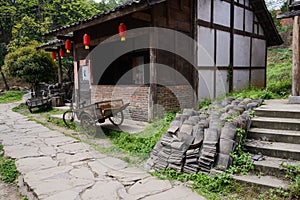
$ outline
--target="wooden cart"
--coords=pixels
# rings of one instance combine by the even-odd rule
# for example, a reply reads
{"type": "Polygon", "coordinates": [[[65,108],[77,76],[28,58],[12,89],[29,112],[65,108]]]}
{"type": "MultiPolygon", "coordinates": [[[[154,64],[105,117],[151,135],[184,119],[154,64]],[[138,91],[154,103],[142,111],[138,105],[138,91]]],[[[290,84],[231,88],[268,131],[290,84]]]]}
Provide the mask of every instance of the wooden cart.
{"type": "Polygon", "coordinates": [[[51,102],[51,98],[47,97],[35,97],[28,99],[26,102],[26,104],[30,112],[32,113],[32,109],[37,107],[40,108],[40,107],[47,108],[51,108],[52,104],[51,102]]]}
{"type": "Polygon", "coordinates": [[[124,120],[124,116],[123,112],[129,105],[129,103],[125,104],[124,104],[122,99],[118,99],[120,100],[113,100],[97,102],[93,104],[79,108],[71,110],[66,111],[63,115],[63,119],[66,125],[66,126],[70,127],[72,125],[69,123],[73,123],[75,119],[75,116],[80,122],[80,124],[84,132],[85,132],[90,136],[95,136],[96,133],[94,132],[92,127],[95,127],[96,123],[104,123],[106,119],[109,119],[112,124],[116,126],[118,126],[122,124],[124,120]]]}

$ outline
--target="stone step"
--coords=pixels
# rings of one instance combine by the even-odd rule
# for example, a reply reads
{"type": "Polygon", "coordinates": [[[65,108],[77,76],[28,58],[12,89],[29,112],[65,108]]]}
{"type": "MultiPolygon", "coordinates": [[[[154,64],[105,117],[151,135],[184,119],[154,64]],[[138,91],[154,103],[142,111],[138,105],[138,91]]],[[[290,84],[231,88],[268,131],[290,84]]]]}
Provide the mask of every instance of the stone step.
{"type": "Polygon", "coordinates": [[[252,128],[248,131],[247,136],[247,137],[251,139],[267,141],[274,142],[278,142],[289,143],[300,144],[300,131],[284,130],[269,129],[259,128],[252,128]]]}
{"type": "Polygon", "coordinates": [[[255,170],[258,172],[262,172],[264,176],[265,175],[269,175],[281,178],[285,178],[286,173],[285,166],[291,165],[294,166],[300,166],[300,161],[284,159],[280,158],[265,156],[263,156],[263,160],[259,161],[254,161],[255,170]]]}
{"type": "Polygon", "coordinates": [[[300,110],[295,109],[279,108],[273,108],[275,109],[269,108],[267,109],[263,107],[258,107],[260,108],[255,109],[255,115],[259,117],[263,117],[280,118],[291,118],[300,119],[300,110]]]}
{"type": "Polygon", "coordinates": [[[300,144],[283,143],[279,142],[270,142],[255,140],[248,140],[244,145],[245,147],[250,153],[257,154],[261,153],[263,155],[274,157],[287,159],[300,160],[300,144]]]}
{"type": "Polygon", "coordinates": [[[260,117],[254,117],[253,119],[252,117],[251,127],[256,128],[274,129],[285,130],[291,130],[300,131],[300,121],[299,119],[285,118],[278,118],[260,117]]]}
{"type": "Polygon", "coordinates": [[[256,175],[232,175],[233,179],[240,182],[241,183],[249,185],[250,184],[256,186],[258,186],[258,189],[261,191],[267,191],[270,189],[275,189],[280,188],[287,189],[288,187],[289,182],[275,177],[273,176],[260,176],[260,177],[256,175]]]}

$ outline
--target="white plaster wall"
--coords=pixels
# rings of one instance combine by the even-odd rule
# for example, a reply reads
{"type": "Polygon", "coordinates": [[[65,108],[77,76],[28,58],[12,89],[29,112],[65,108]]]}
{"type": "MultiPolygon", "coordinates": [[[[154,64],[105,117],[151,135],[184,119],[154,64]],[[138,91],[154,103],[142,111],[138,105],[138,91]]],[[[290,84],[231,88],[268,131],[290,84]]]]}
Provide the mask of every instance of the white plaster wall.
{"type": "Polygon", "coordinates": [[[266,63],[265,64],[265,59],[266,41],[259,39],[252,38],[252,57],[251,62],[252,62],[251,66],[258,67],[264,67],[266,63]]]}
{"type": "Polygon", "coordinates": [[[212,29],[207,28],[203,27],[198,27],[198,66],[214,66],[214,30],[212,29]]]}
{"type": "Polygon", "coordinates": [[[230,33],[222,31],[217,31],[217,52],[216,65],[219,66],[228,66],[230,63],[230,33]]]}
{"type": "Polygon", "coordinates": [[[255,87],[264,87],[265,77],[265,69],[254,69],[256,70],[252,70],[251,73],[251,84],[255,87]]]}
{"type": "Polygon", "coordinates": [[[244,89],[244,88],[248,87],[249,83],[249,71],[247,70],[234,70],[233,73],[233,89],[236,90],[244,89]]]}
{"type": "Polygon", "coordinates": [[[199,77],[199,82],[198,95],[198,99],[200,100],[205,98],[209,98],[210,99],[214,98],[214,72],[211,70],[200,70],[198,71],[199,77]]]}
{"type": "Polygon", "coordinates": [[[239,30],[243,30],[243,8],[235,6],[234,13],[234,28],[239,30]]]}
{"type": "Polygon", "coordinates": [[[230,4],[227,2],[226,2],[219,0],[214,0],[214,23],[229,27],[230,27],[230,4]]]}
{"type": "Polygon", "coordinates": [[[249,67],[250,65],[250,38],[239,35],[234,35],[234,67],[249,67]]]}
{"type": "Polygon", "coordinates": [[[249,0],[245,0],[245,6],[249,6],[249,0]]]}
{"type": "Polygon", "coordinates": [[[227,79],[227,70],[222,70],[221,72],[221,70],[216,72],[216,96],[219,96],[224,94],[228,92],[229,92],[229,85],[227,79]]]}
{"type": "Polygon", "coordinates": [[[211,0],[198,0],[198,19],[200,19],[206,21],[210,21],[211,11],[211,0]]]}
{"type": "Polygon", "coordinates": [[[251,32],[252,34],[253,30],[253,12],[249,11],[250,10],[245,10],[245,31],[247,32],[251,32]]]}

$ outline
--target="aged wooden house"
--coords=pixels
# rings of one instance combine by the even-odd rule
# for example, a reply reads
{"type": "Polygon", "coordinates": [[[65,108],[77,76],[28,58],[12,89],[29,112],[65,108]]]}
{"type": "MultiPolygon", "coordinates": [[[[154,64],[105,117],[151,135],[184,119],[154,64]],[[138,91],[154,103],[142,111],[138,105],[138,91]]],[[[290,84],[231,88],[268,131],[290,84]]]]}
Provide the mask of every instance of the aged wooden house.
{"type": "MultiPolygon", "coordinates": [[[[77,101],[86,101],[91,103],[112,98],[121,98],[130,104],[128,116],[135,119],[148,121],[152,119],[163,110],[172,110],[184,107],[195,107],[201,98],[213,98],[223,93],[233,90],[241,89],[249,86],[264,87],[266,83],[266,51],[268,46],[280,45],[282,41],[267,10],[264,0],[130,0],[115,9],[49,32],[46,37],[56,37],[62,40],[68,39],[72,41],[72,50],[74,58],[74,76],[77,101]],[[153,27],[166,28],[180,34],[173,37],[169,40],[163,37],[159,39],[162,33],[157,31],[155,37],[146,31],[145,27],[153,27]],[[126,25],[127,31],[126,42],[122,42],[118,36],[118,28],[121,23],[126,25]],[[90,47],[88,51],[84,47],[83,37],[86,33],[90,36],[90,47]],[[160,49],[155,45],[163,43],[167,48],[160,49]],[[194,43],[185,41],[184,36],[191,39],[194,43]],[[112,55],[117,53],[115,60],[109,60],[112,55]],[[96,50],[101,43],[102,49],[96,50]],[[148,45],[142,46],[145,40],[148,45]],[[117,55],[122,51],[123,55],[117,55]]],[[[45,44],[43,48],[64,47],[60,42],[45,44]]]]}

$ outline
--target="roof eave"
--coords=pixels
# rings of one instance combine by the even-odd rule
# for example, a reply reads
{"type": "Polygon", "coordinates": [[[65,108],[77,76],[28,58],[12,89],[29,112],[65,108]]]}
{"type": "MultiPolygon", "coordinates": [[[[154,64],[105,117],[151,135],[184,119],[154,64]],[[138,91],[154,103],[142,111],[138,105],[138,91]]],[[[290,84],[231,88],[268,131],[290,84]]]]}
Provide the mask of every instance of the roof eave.
{"type": "MultiPolygon", "coordinates": [[[[98,16],[96,15],[88,19],[83,20],[66,26],[60,27],[43,35],[44,37],[49,38],[54,37],[60,34],[62,35],[71,33],[72,32],[102,23],[107,21],[121,17],[129,14],[149,8],[151,5],[146,1],[144,1],[146,2],[133,4],[122,9],[119,9],[112,11],[100,14],[98,16]]],[[[166,0],[161,0],[161,2],[165,1],[166,0]]]]}

